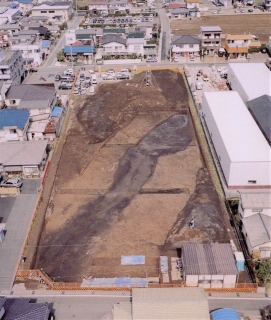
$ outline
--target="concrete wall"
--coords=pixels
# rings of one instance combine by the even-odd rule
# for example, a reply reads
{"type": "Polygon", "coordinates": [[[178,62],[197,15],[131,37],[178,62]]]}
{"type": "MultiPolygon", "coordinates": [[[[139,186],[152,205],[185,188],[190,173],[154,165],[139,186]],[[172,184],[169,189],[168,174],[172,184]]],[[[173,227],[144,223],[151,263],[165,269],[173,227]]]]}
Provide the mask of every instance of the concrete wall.
{"type": "Polygon", "coordinates": [[[260,207],[256,209],[248,208],[243,209],[241,205],[241,201],[239,201],[238,212],[241,214],[242,218],[245,218],[256,214],[260,212],[263,214],[270,216],[271,216],[271,208],[262,208],[259,206],[260,207]],[[257,210],[258,209],[260,210],[257,210]]]}
{"type": "Polygon", "coordinates": [[[247,102],[249,99],[248,95],[243,88],[238,80],[235,76],[230,64],[228,66],[228,74],[227,79],[229,84],[233,91],[237,91],[244,102],[247,102]]]}

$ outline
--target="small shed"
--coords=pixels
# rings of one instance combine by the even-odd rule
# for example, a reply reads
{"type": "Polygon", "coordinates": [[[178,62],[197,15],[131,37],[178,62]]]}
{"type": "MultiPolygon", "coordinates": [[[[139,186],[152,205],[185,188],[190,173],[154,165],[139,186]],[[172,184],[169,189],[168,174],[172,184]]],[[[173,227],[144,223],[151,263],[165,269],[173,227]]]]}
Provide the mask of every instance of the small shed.
{"type": "Polygon", "coordinates": [[[244,256],[242,252],[235,252],[234,254],[236,262],[236,266],[239,272],[240,271],[244,271],[245,261],[245,260],[244,256]]]}
{"type": "Polygon", "coordinates": [[[238,320],[240,319],[236,310],[229,308],[224,308],[222,309],[216,310],[212,312],[211,313],[211,320],[238,320]]]}
{"type": "Polygon", "coordinates": [[[198,286],[206,288],[234,288],[237,280],[238,272],[230,243],[220,244],[210,244],[186,243],[182,245],[182,256],[181,256],[183,268],[183,277],[187,286],[198,286]]]}

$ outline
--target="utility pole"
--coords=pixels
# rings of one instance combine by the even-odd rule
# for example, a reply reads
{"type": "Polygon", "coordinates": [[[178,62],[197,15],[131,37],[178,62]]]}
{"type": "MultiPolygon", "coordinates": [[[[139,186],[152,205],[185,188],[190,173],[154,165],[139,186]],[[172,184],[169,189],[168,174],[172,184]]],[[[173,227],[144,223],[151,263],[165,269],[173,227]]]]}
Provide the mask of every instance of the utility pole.
{"type": "Polygon", "coordinates": [[[73,61],[72,48],[72,43],[70,46],[71,62],[72,66],[72,69],[74,72],[73,67],[73,61]]]}

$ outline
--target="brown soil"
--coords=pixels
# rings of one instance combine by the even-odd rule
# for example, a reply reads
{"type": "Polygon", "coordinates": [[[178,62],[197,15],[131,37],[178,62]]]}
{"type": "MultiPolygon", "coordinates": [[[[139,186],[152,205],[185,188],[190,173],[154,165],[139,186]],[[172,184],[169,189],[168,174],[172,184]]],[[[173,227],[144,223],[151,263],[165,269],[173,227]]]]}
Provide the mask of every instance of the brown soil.
{"type": "Polygon", "coordinates": [[[183,241],[224,242],[230,240],[223,221],[227,217],[220,217],[221,207],[216,191],[203,164],[188,109],[189,98],[182,74],[167,70],[153,72],[153,86],[149,87],[141,86],[144,73],[138,74],[133,80],[101,85],[95,95],[87,98],[83,106],[74,110],[76,115],[73,119],[60,161],[37,256],[36,267],[42,268],[52,277],[60,281],[81,281],[83,276],[109,277],[128,276],[135,277],[158,276],[157,258],[162,254],[171,254],[183,241]],[[146,255],[146,264],[142,266],[120,266],[121,255],[140,255],[146,255]],[[193,215],[196,223],[194,230],[188,229],[188,223],[193,215]]]}
{"type": "Polygon", "coordinates": [[[271,22],[271,14],[257,14],[247,15],[236,15],[204,16],[199,19],[185,20],[175,20],[171,22],[171,28],[173,34],[200,34],[200,26],[220,26],[224,33],[235,34],[239,34],[250,33],[258,36],[262,42],[267,42],[270,34],[271,22]]]}

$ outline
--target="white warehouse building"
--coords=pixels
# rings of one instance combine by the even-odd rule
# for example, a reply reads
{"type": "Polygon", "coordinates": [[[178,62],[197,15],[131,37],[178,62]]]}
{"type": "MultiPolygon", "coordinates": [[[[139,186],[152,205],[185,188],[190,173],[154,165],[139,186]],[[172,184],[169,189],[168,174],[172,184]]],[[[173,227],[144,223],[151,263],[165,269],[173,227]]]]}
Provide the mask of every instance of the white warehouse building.
{"type": "Polygon", "coordinates": [[[205,92],[203,97],[202,108],[202,117],[208,129],[216,154],[218,160],[222,169],[225,181],[229,189],[250,188],[271,188],[271,149],[267,141],[244,103],[237,92],[231,91],[224,91],[222,92],[205,92]]]}
{"type": "Polygon", "coordinates": [[[264,63],[228,63],[228,73],[227,80],[230,86],[233,91],[237,91],[244,102],[257,98],[263,95],[271,95],[271,73],[268,69],[264,63]]]}

